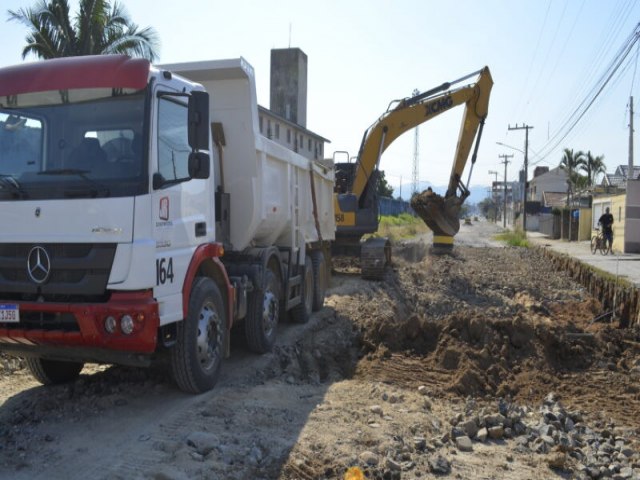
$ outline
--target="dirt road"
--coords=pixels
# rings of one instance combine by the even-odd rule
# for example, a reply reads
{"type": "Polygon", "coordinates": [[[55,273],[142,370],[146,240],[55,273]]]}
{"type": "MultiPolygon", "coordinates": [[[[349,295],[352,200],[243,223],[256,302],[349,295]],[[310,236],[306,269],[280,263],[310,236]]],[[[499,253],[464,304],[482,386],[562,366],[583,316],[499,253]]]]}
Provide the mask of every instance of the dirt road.
{"type": "Polygon", "coordinates": [[[147,370],[87,365],[79,381],[68,385],[43,388],[30,379],[21,363],[0,356],[0,478],[23,479],[297,479],[344,478],[348,468],[355,467],[367,478],[537,478],[640,478],[640,333],[592,321],[601,311],[600,303],[565,275],[550,270],[543,256],[534,250],[507,248],[490,239],[497,227],[481,222],[461,228],[454,257],[427,256],[425,239],[396,246],[395,266],[381,283],[360,280],[357,265],[339,257],[325,306],[307,325],[281,325],[276,351],[259,357],[247,352],[239,335],[216,389],[199,397],[182,394],[172,386],[162,366],[147,370]]]}

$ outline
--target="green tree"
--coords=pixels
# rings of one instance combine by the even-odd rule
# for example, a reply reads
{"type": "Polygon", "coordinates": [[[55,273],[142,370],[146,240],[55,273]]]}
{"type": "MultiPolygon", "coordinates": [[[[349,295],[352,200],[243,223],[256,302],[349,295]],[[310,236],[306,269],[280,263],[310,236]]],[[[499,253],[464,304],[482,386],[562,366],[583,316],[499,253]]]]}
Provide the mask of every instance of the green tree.
{"type": "Polygon", "coordinates": [[[495,221],[497,217],[497,205],[493,198],[488,197],[478,202],[478,207],[482,215],[486,218],[492,221],[495,221]]]}
{"type": "Polygon", "coordinates": [[[584,157],[584,161],[582,165],[582,170],[585,172],[587,181],[587,186],[591,187],[595,185],[598,175],[606,173],[606,167],[604,163],[604,155],[597,156],[593,156],[589,150],[584,157]]]}
{"type": "Polygon", "coordinates": [[[385,176],[385,172],[379,169],[378,173],[377,192],[378,196],[392,198],[394,189],[388,183],[385,176]]]}
{"type": "Polygon", "coordinates": [[[579,151],[575,153],[573,149],[565,148],[563,154],[563,156],[560,162],[559,167],[567,173],[567,182],[568,186],[567,195],[567,202],[569,202],[569,198],[572,192],[575,192],[577,188],[584,184],[584,180],[580,179],[583,177],[579,174],[579,170],[584,164],[584,160],[585,156],[583,152],[579,151]]]}
{"type": "Polygon", "coordinates": [[[470,205],[464,204],[462,204],[459,212],[458,217],[462,219],[470,215],[470,205]]]}
{"type": "Polygon", "coordinates": [[[80,0],[78,12],[72,19],[68,0],[40,0],[29,8],[21,8],[15,11],[8,10],[9,19],[24,24],[29,30],[26,39],[26,45],[21,52],[24,59],[30,54],[42,59],[99,54],[124,54],[134,57],[141,57],[153,61],[158,57],[158,37],[154,29],[150,27],[141,28],[131,20],[122,4],[117,1],[99,0],[80,0]]]}

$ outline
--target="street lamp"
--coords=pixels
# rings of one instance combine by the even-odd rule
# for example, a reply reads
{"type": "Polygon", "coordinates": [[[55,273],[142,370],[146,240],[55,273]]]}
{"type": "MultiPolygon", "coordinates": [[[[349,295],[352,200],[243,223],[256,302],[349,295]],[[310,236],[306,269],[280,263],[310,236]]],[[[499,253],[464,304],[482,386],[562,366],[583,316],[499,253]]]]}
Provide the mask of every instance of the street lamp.
{"type": "MultiPolygon", "coordinates": [[[[523,154],[525,154],[524,150],[505,144],[501,142],[496,142],[496,144],[501,146],[515,150],[523,154]]],[[[543,160],[543,159],[539,153],[535,151],[529,146],[529,152],[534,154],[533,155],[539,159],[533,164],[538,163],[543,160]]]]}
{"type": "MultiPolygon", "coordinates": [[[[525,171],[523,189],[523,196],[522,211],[523,219],[522,217],[523,225],[523,231],[526,237],[526,212],[527,190],[527,168],[526,170],[527,162],[527,155],[525,151],[515,147],[505,144],[501,142],[496,142],[496,144],[522,153],[525,157],[525,171]]],[[[505,173],[505,183],[506,181],[506,171],[505,173]]],[[[505,196],[506,194],[506,184],[505,186],[505,196]]]]}
{"type": "Polygon", "coordinates": [[[504,147],[512,149],[524,154],[525,152],[522,150],[518,148],[505,144],[501,142],[496,142],[496,144],[504,147]]]}

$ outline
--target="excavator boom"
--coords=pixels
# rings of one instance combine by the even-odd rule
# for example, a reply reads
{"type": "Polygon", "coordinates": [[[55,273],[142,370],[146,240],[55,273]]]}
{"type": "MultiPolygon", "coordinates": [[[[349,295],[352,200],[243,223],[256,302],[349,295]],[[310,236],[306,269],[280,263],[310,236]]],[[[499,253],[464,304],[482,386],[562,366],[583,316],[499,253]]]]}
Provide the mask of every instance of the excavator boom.
{"type": "MultiPolygon", "coordinates": [[[[384,253],[384,258],[391,258],[388,242],[383,245],[376,242],[376,254],[365,254],[366,243],[360,246],[360,238],[366,233],[376,232],[378,225],[376,191],[380,158],[389,145],[405,132],[457,106],[465,104],[465,108],[447,190],[443,197],[428,190],[414,196],[411,203],[413,208],[434,233],[434,246],[444,245],[444,250],[453,245],[453,238],[459,229],[459,214],[462,204],[469,193],[461,178],[475,139],[476,143],[472,159],[472,166],[475,160],[484,122],[488,112],[489,97],[493,82],[488,66],[478,71],[415,96],[392,102],[384,113],[364,132],[356,163],[336,164],[335,206],[337,230],[336,243],[337,247],[362,248],[362,263],[363,277],[370,259],[379,257],[379,251],[384,253]],[[476,82],[457,88],[451,87],[477,75],[476,82]]],[[[379,271],[379,265],[373,270],[379,271]]]]}
{"type": "Polygon", "coordinates": [[[357,197],[361,196],[380,160],[382,154],[392,142],[404,133],[421,124],[461,104],[465,104],[465,110],[452,169],[448,192],[457,188],[458,181],[464,169],[474,139],[480,123],[486,118],[490,92],[493,83],[489,68],[485,67],[480,70],[455,81],[446,83],[439,87],[407,99],[399,100],[393,108],[389,108],[364,134],[357,160],[357,169],[351,192],[357,197]],[[473,84],[449,91],[450,86],[465,80],[478,74],[478,80],[473,84]]]}

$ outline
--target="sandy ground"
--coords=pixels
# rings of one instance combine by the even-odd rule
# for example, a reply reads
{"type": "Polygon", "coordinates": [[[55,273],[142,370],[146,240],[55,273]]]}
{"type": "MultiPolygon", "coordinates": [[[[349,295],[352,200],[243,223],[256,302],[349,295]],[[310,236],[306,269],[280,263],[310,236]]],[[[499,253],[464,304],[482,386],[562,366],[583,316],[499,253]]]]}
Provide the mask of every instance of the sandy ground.
{"type": "Polygon", "coordinates": [[[640,434],[640,333],[592,321],[602,312],[599,302],[561,272],[552,272],[539,251],[504,247],[490,238],[498,228],[483,221],[461,227],[454,256],[428,256],[428,237],[395,246],[394,267],[380,283],[360,280],[356,262],[335,258],[335,272],[324,308],[306,325],[280,325],[278,344],[272,353],[260,356],[248,353],[239,334],[233,341],[233,356],[224,364],[221,380],[213,391],[197,396],[184,395],[172,385],[162,364],[148,370],[92,365],[86,366],[78,382],[45,388],[33,381],[19,361],[0,356],[0,479],[219,479],[467,478],[471,479],[640,478],[639,438],[640,434]]]}

